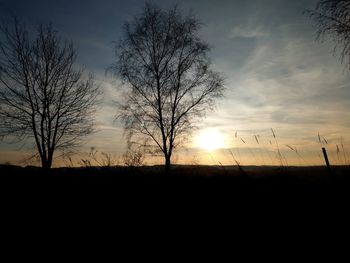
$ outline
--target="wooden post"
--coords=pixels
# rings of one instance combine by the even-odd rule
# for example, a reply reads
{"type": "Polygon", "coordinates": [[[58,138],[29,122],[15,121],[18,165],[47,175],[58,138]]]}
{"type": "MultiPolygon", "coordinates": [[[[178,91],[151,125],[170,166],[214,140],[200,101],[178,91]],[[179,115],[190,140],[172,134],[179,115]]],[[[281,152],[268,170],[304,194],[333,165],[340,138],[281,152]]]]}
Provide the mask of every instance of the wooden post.
{"type": "Polygon", "coordinates": [[[326,149],[323,147],[322,149],[325,161],[329,172],[331,172],[331,169],[327,153],[326,149]]]}

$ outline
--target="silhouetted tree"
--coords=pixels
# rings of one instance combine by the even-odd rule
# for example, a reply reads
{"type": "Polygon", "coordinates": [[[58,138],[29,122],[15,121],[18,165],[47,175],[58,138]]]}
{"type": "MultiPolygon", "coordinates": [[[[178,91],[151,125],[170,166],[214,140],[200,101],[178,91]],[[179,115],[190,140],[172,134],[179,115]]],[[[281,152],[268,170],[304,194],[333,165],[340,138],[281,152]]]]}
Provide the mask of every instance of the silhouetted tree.
{"type": "Polygon", "coordinates": [[[1,31],[3,40],[0,44],[0,135],[14,135],[21,139],[33,138],[41,160],[42,168],[51,168],[55,151],[77,146],[81,137],[90,134],[93,130],[93,119],[97,97],[99,93],[98,87],[94,84],[92,75],[84,79],[82,70],[73,69],[77,54],[71,42],[62,42],[51,25],[40,25],[37,29],[37,34],[32,39],[25,26],[14,19],[14,25],[2,24],[1,31]]]}
{"type": "Polygon", "coordinates": [[[317,37],[322,40],[327,35],[335,42],[335,46],[334,50],[335,52],[339,51],[341,63],[347,60],[349,64],[350,62],[350,0],[319,0],[316,6],[316,10],[306,10],[306,13],[313,19],[314,19],[318,28],[317,33],[317,37]]]}
{"type": "Polygon", "coordinates": [[[173,150],[189,132],[194,126],[195,119],[202,116],[213,104],[215,98],[222,96],[223,88],[223,80],[220,74],[210,69],[211,64],[207,55],[210,49],[208,45],[199,38],[198,33],[201,24],[193,15],[183,16],[177,7],[165,11],[147,2],[142,14],[134,18],[132,22],[125,24],[123,37],[115,49],[118,59],[113,68],[128,87],[124,94],[123,102],[120,103],[120,116],[125,126],[129,142],[136,142],[145,139],[142,145],[149,147],[156,147],[164,155],[166,170],[170,169],[173,150]]]}

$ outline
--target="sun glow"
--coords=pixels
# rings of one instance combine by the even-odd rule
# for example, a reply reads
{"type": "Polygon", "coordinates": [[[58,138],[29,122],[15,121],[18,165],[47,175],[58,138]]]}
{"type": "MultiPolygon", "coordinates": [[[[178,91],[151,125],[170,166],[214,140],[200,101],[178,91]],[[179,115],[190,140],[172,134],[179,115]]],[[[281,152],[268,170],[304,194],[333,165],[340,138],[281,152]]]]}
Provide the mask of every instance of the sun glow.
{"type": "Polygon", "coordinates": [[[200,132],[197,138],[197,146],[202,149],[208,151],[214,151],[218,149],[223,148],[225,147],[224,136],[219,132],[215,130],[205,130],[201,132],[200,132]]]}

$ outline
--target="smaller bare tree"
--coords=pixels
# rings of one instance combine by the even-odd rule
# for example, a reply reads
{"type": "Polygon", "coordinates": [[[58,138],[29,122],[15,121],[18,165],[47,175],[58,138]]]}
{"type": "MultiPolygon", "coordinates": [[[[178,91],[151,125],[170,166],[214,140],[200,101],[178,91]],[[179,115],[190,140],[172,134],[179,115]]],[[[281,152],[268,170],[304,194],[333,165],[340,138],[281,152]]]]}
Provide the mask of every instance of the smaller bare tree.
{"type": "Polygon", "coordinates": [[[3,24],[0,29],[3,40],[0,44],[0,135],[8,135],[15,136],[20,140],[28,138],[33,139],[40,157],[43,168],[51,168],[55,151],[78,146],[81,137],[90,134],[93,130],[93,122],[99,90],[98,86],[94,85],[93,77],[84,78],[83,71],[74,69],[77,53],[71,42],[61,41],[51,25],[39,25],[36,36],[32,37],[24,25],[15,18],[13,28],[7,24],[3,24]]]}
{"type": "Polygon", "coordinates": [[[325,36],[329,36],[333,40],[335,44],[334,49],[334,53],[339,55],[342,64],[345,60],[350,65],[350,0],[319,0],[316,6],[315,10],[306,10],[305,13],[311,17],[316,23],[317,28],[317,38],[322,41],[325,36]]]}
{"type": "Polygon", "coordinates": [[[130,23],[126,23],[123,37],[117,47],[118,60],[113,68],[117,74],[127,86],[124,98],[120,105],[120,115],[127,133],[129,142],[138,142],[148,148],[153,147],[163,154],[165,161],[165,169],[170,169],[174,149],[189,135],[199,117],[203,117],[205,112],[214,105],[215,99],[222,96],[224,88],[221,74],[211,69],[211,64],[208,54],[211,48],[198,36],[201,25],[197,18],[191,14],[184,16],[177,7],[167,10],[163,10],[154,5],[147,3],[142,14],[138,16],[130,23]]]}

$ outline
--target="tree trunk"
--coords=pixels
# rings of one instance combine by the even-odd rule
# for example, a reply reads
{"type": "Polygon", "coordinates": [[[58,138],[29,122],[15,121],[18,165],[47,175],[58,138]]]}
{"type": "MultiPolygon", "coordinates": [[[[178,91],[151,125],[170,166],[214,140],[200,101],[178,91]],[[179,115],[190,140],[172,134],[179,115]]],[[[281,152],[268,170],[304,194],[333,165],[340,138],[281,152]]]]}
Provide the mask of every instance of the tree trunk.
{"type": "Polygon", "coordinates": [[[47,170],[51,169],[52,163],[52,158],[49,157],[48,159],[43,159],[41,160],[42,166],[43,169],[47,170]]]}
{"type": "Polygon", "coordinates": [[[167,155],[165,155],[165,169],[166,171],[170,171],[171,167],[171,156],[167,155]]]}

